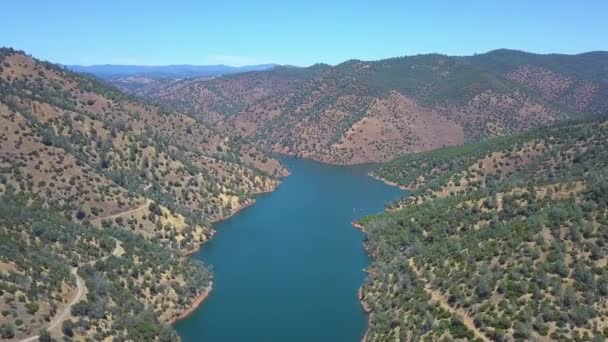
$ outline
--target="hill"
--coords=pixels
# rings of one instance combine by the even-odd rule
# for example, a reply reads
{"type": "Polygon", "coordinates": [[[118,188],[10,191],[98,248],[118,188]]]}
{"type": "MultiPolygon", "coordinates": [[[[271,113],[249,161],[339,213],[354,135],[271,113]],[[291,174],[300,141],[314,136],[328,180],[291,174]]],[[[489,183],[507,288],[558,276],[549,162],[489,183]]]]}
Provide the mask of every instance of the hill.
{"type": "Polygon", "coordinates": [[[395,58],[371,62],[353,60],[334,66],[320,64],[305,68],[276,67],[271,70],[233,75],[211,79],[170,80],[136,90],[132,93],[166,103],[193,114],[222,131],[242,136],[260,144],[268,150],[311,158],[326,162],[344,164],[390,160],[401,155],[455,145],[490,137],[516,133],[588,114],[604,113],[608,107],[608,52],[595,52],[577,55],[541,55],[509,50],[498,50],[474,56],[457,57],[434,54],[395,58]]]}
{"type": "Polygon", "coordinates": [[[182,256],[195,250],[213,234],[210,223],[227,217],[239,209],[252,203],[254,194],[272,190],[286,171],[280,163],[249,145],[218,133],[186,114],[162,109],[129,97],[93,79],[67,71],[58,66],[37,60],[17,51],[3,48],[0,52],[0,220],[0,289],[1,335],[22,338],[33,335],[45,328],[53,328],[52,334],[100,339],[109,338],[145,340],[154,335],[175,339],[176,335],[162,323],[173,321],[211,284],[209,271],[182,256]]]}
{"type": "Polygon", "coordinates": [[[392,205],[387,212],[362,219],[359,224],[367,233],[366,246],[374,260],[369,270],[369,276],[360,297],[371,314],[368,341],[463,339],[488,341],[521,340],[603,340],[608,331],[607,317],[608,281],[606,246],[608,239],[608,154],[604,146],[608,135],[608,121],[603,117],[536,130],[522,134],[407,156],[391,161],[374,172],[374,176],[411,189],[410,196],[392,205]]]}

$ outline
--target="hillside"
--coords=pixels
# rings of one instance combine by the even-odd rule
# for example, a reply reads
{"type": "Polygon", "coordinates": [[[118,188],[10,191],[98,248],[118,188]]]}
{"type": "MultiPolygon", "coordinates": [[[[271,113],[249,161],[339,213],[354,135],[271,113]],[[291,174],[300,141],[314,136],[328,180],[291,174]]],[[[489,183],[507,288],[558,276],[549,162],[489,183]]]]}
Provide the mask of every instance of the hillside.
{"type": "Polygon", "coordinates": [[[588,114],[604,113],[608,107],[608,53],[596,52],[577,55],[541,55],[509,50],[497,50],[476,56],[456,57],[435,54],[395,58],[371,62],[352,60],[333,67],[321,64],[305,68],[276,67],[272,70],[234,75],[212,79],[169,80],[140,88],[134,94],[166,103],[193,114],[222,131],[246,137],[272,151],[312,158],[326,162],[344,164],[390,160],[401,155],[455,145],[490,137],[520,132],[588,114]]]}
{"type": "Polygon", "coordinates": [[[210,275],[206,269],[181,256],[194,251],[213,234],[210,223],[227,217],[239,209],[252,203],[254,194],[273,190],[286,171],[278,161],[260,152],[253,146],[220,134],[187,115],[162,109],[131,98],[91,78],[84,77],[10,49],[0,49],[0,199],[3,212],[0,216],[1,248],[4,252],[0,256],[0,303],[2,334],[10,327],[13,335],[19,338],[33,335],[50,324],[77,290],[82,291],[78,279],[84,279],[87,300],[78,302],[78,309],[72,308],[68,319],[54,327],[53,333],[79,336],[114,337],[141,340],[145,334],[163,331],[173,340],[177,335],[160,323],[171,321],[192,303],[210,283],[210,275]]]}
{"type": "Polygon", "coordinates": [[[608,240],[608,153],[605,148],[608,137],[608,122],[604,117],[527,132],[521,135],[505,137],[403,157],[390,162],[374,172],[374,176],[411,189],[410,196],[392,205],[387,212],[362,219],[359,224],[367,233],[366,246],[373,258],[368,280],[362,290],[362,300],[371,313],[370,326],[367,336],[368,341],[463,339],[488,341],[519,340],[604,340],[608,331],[608,278],[606,248],[608,240]]]}

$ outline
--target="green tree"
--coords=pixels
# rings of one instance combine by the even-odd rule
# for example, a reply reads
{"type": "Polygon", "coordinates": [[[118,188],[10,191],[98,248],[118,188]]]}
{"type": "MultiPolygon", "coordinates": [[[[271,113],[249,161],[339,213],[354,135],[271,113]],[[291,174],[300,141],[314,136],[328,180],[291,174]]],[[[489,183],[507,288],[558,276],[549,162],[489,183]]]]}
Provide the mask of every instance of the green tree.
{"type": "Polygon", "coordinates": [[[0,337],[4,338],[5,339],[9,339],[14,337],[14,329],[12,325],[7,323],[5,323],[0,326],[0,337]]]}
{"type": "Polygon", "coordinates": [[[49,342],[53,341],[53,340],[48,330],[44,329],[40,331],[39,336],[39,342],[49,342]]]}

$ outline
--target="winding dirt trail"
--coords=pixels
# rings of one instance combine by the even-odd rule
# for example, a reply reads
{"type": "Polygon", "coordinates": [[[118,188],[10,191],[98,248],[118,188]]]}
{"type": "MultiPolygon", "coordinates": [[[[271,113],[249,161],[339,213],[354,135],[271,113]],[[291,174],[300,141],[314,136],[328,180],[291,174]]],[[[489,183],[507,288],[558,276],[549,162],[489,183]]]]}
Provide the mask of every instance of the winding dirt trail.
{"type": "MultiPolygon", "coordinates": [[[[71,310],[73,306],[81,301],[85,293],[86,288],[84,280],[78,275],[77,271],[78,267],[73,267],[71,273],[76,277],[77,287],[77,291],[75,295],[66,307],[57,315],[54,318],[50,324],[46,329],[50,332],[54,330],[59,326],[70,316],[71,310]]],[[[38,340],[39,335],[35,335],[21,340],[21,342],[28,342],[38,340]]]]}
{"type": "MultiPolygon", "coordinates": [[[[460,317],[464,325],[475,334],[475,336],[483,341],[490,342],[491,340],[480,330],[475,326],[474,321],[466,311],[461,308],[456,308],[451,306],[444,295],[438,291],[432,288],[426,283],[424,289],[430,296],[432,301],[439,303],[441,307],[452,314],[452,315],[460,317]]],[[[414,258],[410,258],[408,261],[410,268],[414,271],[416,275],[419,279],[423,280],[426,279],[422,276],[422,272],[417,268],[414,262],[414,258]]]]}
{"type": "Polygon", "coordinates": [[[132,209],[114,214],[109,215],[96,218],[92,220],[91,219],[91,223],[96,223],[101,221],[104,220],[110,219],[129,214],[142,210],[149,206],[152,201],[148,199],[147,199],[145,203],[142,205],[133,209],[132,209]]]}
{"type": "MultiPolygon", "coordinates": [[[[71,308],[82,300],[86,292],[86,286],[84,280],[77,274],[78,267],[71,268],[71,272],[76,278],[77,292],[67,306],[58,314],[54,318],[46,329],[51,332],[60,326],[64,321],[70,317],[71,313],[71,308]]],[[[113,250],[112,255],[119,256],[124,252],[121,241],[116,240],[117,244],[114,251],[113,250]]],[[[21,340],[20,342],[29,342],[39,340],[39,335],[34,335],[21,340]]],[[[110,257],[110,254],[99,259],[85,263],[84,265],[93,265],[98,262],[106,259],[110,257]]]]}

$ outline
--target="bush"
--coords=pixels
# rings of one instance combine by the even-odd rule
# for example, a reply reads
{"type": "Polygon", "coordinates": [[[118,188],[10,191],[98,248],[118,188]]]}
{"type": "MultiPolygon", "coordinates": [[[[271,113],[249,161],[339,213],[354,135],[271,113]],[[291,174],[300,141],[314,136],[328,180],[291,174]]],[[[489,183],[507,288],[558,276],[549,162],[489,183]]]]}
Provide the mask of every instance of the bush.
{"type": "Polygon", "coordinates": [[[35,314],[39,309],[39,305],[38,304],[33,302],[28,302],[30,303],[25,304],[25,306],[27,310],[27,312],[31,315],[35,314]]]}
{"type": "Polygon", "coordinates": [[[86,213],[82,210],[79,210],[76,215],[76,217],[78,220],[82,220],[86,217],[86,213]]]}
{"type": "Polygon", "coordinates": [[[71,320],[67,320],[63,322],[62,331],[65,336],[72,337],[74,336],[73,329],[73,323],[71,320]]]}
{"type": "Polygon", "coordinates": [[[52,340],[52,338],[48,330],[44,329],[40,331],[38,341],[41,342],[51,342],[52,340]]]}
{"type": "Polygon", "coordinates": [[[0,326],[0,337],[7,339],[14,338],[14,330],[13,326],[7,323],[5,323],[0,326]]]}
{"type": "Polygon", "coordinates": [[[474,336],[474,334],[469,330],[464,325],[459,319],[453,318],[451,319],[450,328],[450,332],[452,336],[453,337],[457,339],[465,339],[472,340],[474,336]]]}

